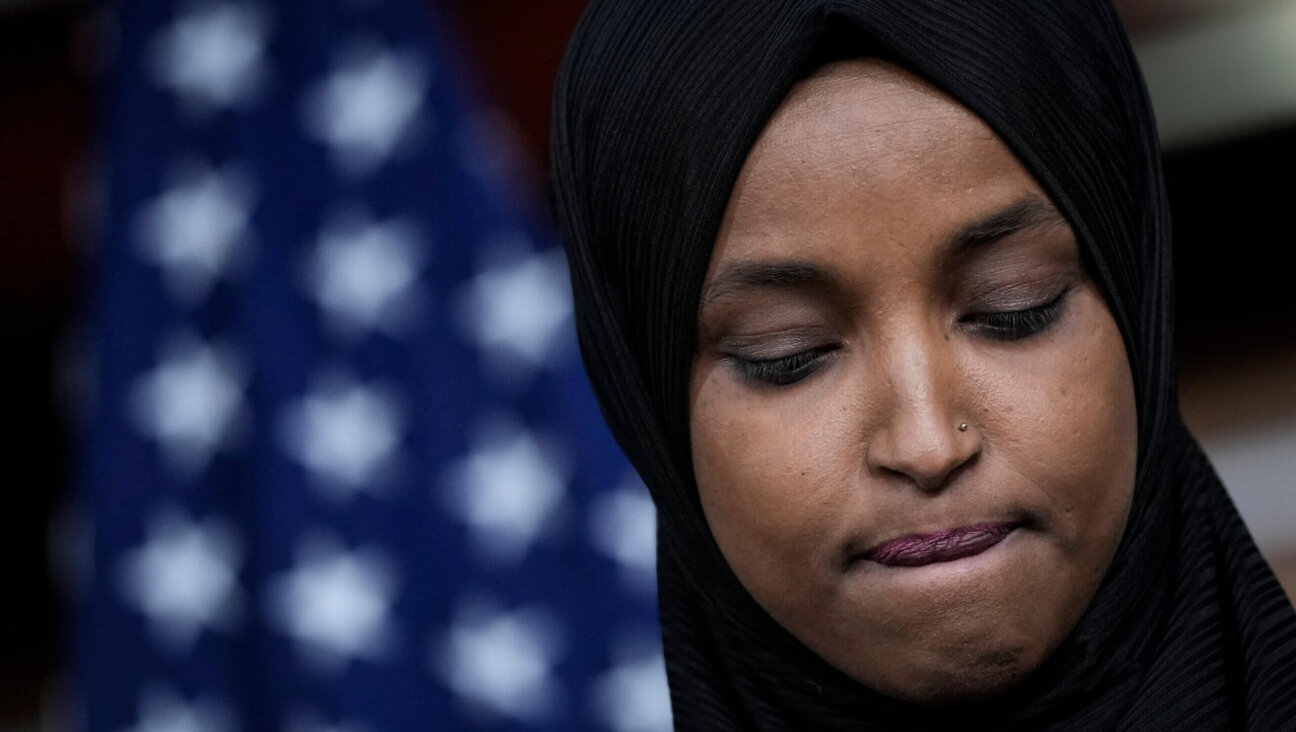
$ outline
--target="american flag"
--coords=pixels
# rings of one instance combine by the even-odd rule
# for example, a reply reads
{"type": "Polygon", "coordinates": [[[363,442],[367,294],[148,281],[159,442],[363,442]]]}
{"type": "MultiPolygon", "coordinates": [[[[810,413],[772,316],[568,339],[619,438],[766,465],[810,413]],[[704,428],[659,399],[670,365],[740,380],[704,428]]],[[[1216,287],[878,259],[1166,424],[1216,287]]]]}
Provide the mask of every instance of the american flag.
{"type": "Polygon", "coordinates": [[[655,522],[651,501],[605,430],[578,360],[564,259],[555,237],[526,204],[536,196],[511,175],[496,115],[471,89],[471,70],[437,9],[423,0],[123,0],[104,8],[105,70],[100,78],[101,210],[86,313],[87,412],[77,481],[83,546],[70,639],[76,728],[117,732],[360,731],[450,729],[667,730],[671,722],[654,600],[655,522]]]}

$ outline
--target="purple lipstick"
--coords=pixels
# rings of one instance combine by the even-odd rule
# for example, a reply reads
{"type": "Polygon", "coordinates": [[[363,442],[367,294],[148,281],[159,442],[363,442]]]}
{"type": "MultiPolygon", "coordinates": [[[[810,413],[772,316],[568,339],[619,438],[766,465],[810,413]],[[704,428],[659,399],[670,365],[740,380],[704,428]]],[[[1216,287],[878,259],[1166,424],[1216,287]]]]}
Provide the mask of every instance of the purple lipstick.
{"type": "Polygon", "coordinates": [[[911,567],[956,560],[981,553],[997,544],[1018,526],[1014,523],[983,523],[934,533],[908,535],[886,542],[871,549],[865,556],[881,565],[911,567]]]}

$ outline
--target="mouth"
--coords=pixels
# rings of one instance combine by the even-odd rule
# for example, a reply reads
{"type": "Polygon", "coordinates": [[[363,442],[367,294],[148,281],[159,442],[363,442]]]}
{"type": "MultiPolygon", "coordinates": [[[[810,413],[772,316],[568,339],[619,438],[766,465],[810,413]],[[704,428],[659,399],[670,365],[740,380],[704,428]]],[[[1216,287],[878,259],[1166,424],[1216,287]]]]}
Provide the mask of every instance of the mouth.
{"type": "Polygon", "coordinates": [[[903,536],[875,546],[863,553],[861,557],[885,566],[904,567],[915,567],[941,562],[950,562],[979,554],[986,551],[1000,542],[1022,524],[1015,522],[983,523],[930,533],[903,536]]]}

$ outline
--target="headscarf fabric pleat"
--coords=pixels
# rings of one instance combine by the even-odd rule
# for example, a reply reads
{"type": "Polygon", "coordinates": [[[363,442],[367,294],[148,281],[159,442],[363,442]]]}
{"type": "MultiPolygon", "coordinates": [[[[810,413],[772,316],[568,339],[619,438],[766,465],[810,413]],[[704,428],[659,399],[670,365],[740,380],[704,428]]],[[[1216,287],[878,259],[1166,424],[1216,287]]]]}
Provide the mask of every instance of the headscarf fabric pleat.
{"type": "Polygon", "coordinates": [[[1172,350],[1171,239],[1156,132],[1144,85],[1116,13],[1104,0],[593,0],[573,36],[560,73],[554,100],[553,184],[568,248],[580,343],[589,375],[612,431],[646,482],[659,509],[659,602],[674,716],[679,729],[829,729],[1296,730],[1296,614],[1254,544],[1215,473],[1178,417],[1172,350]],[[1029,680],[1000,698],[961,708],[922,708],[885,697],[858,684],[808,650],[759,607],[734,576],[706,526],[694,483],[688,429],[688,388],[700,289],[730,191],[748,152],[775,109],[829,38],[847,38],[857,56],[884,55],[909,67],[984,119],[1039,181],[1069,221],[1122,332],[1134,380],[1138,411],[1139,464],[1129,523],[1103,585],[1069,638],[1029,680]]]}

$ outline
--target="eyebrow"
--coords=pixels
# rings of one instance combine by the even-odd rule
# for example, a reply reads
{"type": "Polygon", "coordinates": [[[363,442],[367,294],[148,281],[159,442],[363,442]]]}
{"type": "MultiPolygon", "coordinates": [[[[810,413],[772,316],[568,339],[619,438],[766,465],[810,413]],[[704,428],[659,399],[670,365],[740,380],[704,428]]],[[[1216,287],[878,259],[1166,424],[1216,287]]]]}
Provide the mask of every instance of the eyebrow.
{"type": "Polygon", "coordinates": [[[988,244],[1015,233],[1034,228],[1067,224],[1066,220],[1049,201],[1035,195],[1030,195],[981,219],[972,222],[962,227],[946,241],[946,252],[956,253],[988,244]]]}
{"type": "Polygon", "coordinates": [[[726,267],[711,280],[705,288],[701,301],[706,304],[729,294],[740,291],[769,288],[802,288],[816,286],[836,288],[836,281],[827,271],[811,263],[796,261],[752,262],[739,262],[726,267]]]}
{"type": "MultiPolygon", "coordinates": [[[[770,261],[738,262],[724,268],[705,287],[700,301],[705,304],[735,292],[762,289],[791,289],[819,287],[831,290],[838,290],[838,282],[828,271],[813,263],[793,260],[789,261],[770,261]]],[[[1048,200],[1031,194],[982,218],[966,224],[947,239],[942,250],[948,256],[987,245],[1015,233],[1039,227],[1066,224],[1066,220],[1048,200]]]]}

